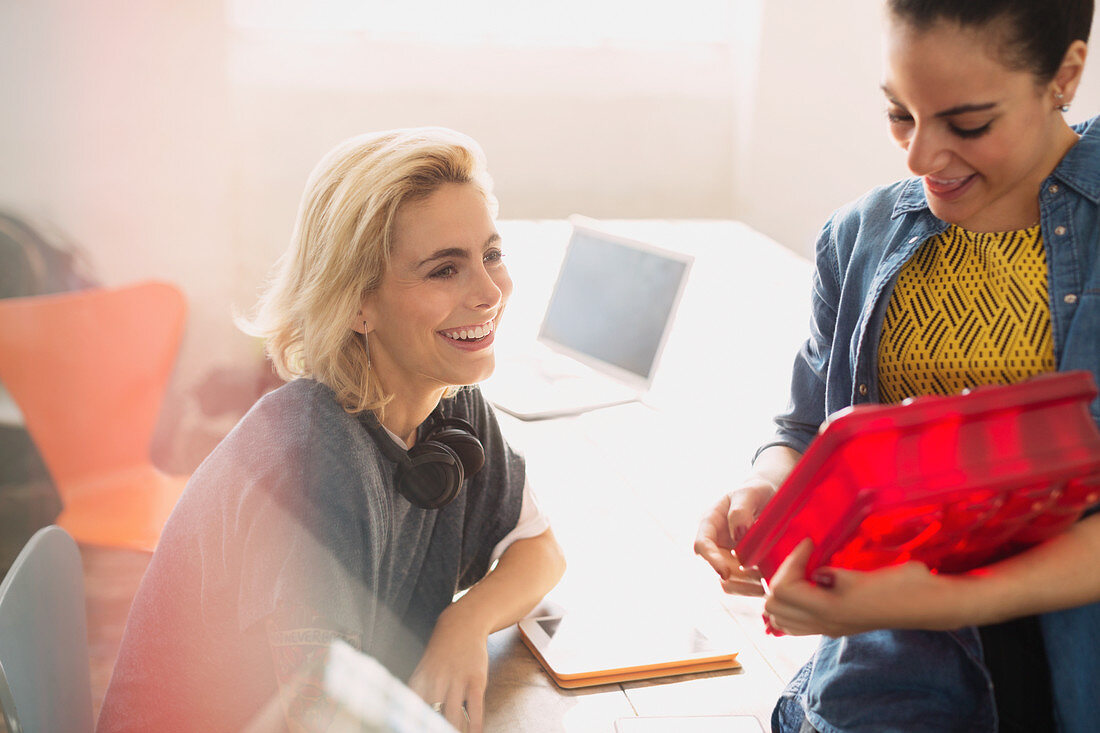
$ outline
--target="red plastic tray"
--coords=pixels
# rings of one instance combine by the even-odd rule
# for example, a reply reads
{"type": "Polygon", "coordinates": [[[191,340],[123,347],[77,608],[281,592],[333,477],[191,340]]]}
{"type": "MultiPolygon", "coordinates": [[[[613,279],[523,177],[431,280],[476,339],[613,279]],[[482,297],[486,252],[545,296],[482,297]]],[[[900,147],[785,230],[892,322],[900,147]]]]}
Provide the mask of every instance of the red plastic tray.
{"type": "Polygon", "coordinates": [[[1014,385],[981,387],[961,395],[922,397],[896,405],[863,405],[840,412],[827,424],[735,549],[744,567],[756,566],[768,580],[798,542],[809,536],[815,543],[806,574],[821,566],[868,570],[916,559],[943,573],[962,572],[1004,558],[1066,529],[1100,499],[1100,432],[1088,413],[1088,405],[1098,391],[1089,371],[1047,374],[1014,385]]]}

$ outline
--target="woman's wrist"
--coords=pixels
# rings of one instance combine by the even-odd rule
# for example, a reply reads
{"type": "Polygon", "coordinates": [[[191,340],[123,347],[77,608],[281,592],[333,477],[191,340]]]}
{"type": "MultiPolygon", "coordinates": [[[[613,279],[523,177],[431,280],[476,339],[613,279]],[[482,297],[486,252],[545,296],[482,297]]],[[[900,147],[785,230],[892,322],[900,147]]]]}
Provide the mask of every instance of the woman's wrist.
{"type": "Polygon", "coordinates": [[[743,491],[750,491],[768,499],[769,500],[778,490],[778,485],[767,478],[754,473],[747,476],[737,488],[743,491]]]}
{"type": "Polygon", "coordinates": [[[560,578],[564,568],[564,559],[550,529],[548,529],[539,536],[517,540],[505,550],[496,567],[461,597],[445,609],[437,623],[450,625],[487,636],[493,632],[515,623],[536,606],[539,601],[560,578]]]}
{"type": "Polygon", "coordinates": [[[791,472],[801,456],[799,452],[785,445],[773,445],[761,452],[753,463],[752,469],[745,483],[755,482],[770,487],[773,493],[777,490],[791,472]]]}
{"type": "Polygon", "coordinates": [[[1021,614],[1011,607],[1001,573],[989,568],[980,568],[971,572],[955,575],[933,574],[937,585],[929,590],[932,597],[939,599],[936,617],[936,628],[947,630],[970,626],[981,626],[1002,622],[1021,614]]]}
{"type": "Polygon", "coordinates": [[[464,596],[449,605],[440,615],[436,624],[436,628],[452,628],[472,634],[477,634],[486,638],[493,631],[494,621],[484,609],[479,608],[475,599],[464,596]]]}

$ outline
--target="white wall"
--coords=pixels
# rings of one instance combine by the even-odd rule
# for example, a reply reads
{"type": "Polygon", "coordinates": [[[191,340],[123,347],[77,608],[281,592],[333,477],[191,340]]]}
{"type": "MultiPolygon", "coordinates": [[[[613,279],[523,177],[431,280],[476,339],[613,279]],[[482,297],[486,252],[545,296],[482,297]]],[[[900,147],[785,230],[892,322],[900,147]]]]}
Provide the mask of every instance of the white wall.
{"type": "MultiPolygon", "coordinates": [[[[53,223],[87,251],[96,273],[109,284],[156,277],[174,280],[185,289],[192,305],[189,332],[199,340],[222,331],[223,314],[205,306],[222,300],[235,275],[224,267],[223,253],[231,247],[230,171],[227,162],[228,89],[225,80],[225,33],[219,3],[210,0],[82,3],[75,0],[49,0],[35,3],[0,2],[0,90],[6,106],[0,118],[0,205],[53,223]]],[[[189,346],[184,357],[191,360],[198,350],[189,346]]]]}
{"type": "Polygon", "coordinates": [[[760,53],[754,94],[742,103],[751,113],[749,127],[739,141],[736,216],[798,252],[809,255],[818,230],[832,210],[876,184],[906,175],[904,161],[886,135],[880,84],[878,0],[831,0],[825,3],[808,0],[766,0],[760,31],[760,53]]]}
{"type": "Polygon", "coordinates": [[[246,301],[265,268],[285,248],[306,174],[324,151],[343,138],[366,130],[435,123],[464,131],[482,142],[505,218],[555,218],[578,212],[597,217],[637,218],[650,216],[699,217],[730,216],[733,208],[733,104],[729,91],[733,76],[728,48],[582,49],[472,49],[377,43],[329,48],[321,61],[307,48],[296,49],[288,60],[283,49],[259,41],[239,45],[233,59],[233,160],[236,202],[235,249],[243,277],[238,296],[246,301]],[[271,60],[281,55],[286,61],[272,79],[271,60]],[[352,72],[333,79],[332,69],[348,69],[352,72]]]}

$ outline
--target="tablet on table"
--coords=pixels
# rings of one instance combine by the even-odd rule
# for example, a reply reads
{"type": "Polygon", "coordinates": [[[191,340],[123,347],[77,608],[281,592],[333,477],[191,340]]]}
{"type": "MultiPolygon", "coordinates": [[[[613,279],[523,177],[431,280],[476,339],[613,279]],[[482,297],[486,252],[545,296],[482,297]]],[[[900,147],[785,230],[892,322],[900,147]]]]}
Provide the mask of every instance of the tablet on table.
{"type": "Polygon", "coordinates": [[[637,615],[608,616],[589,613],[568,613],[563,615],[526,618],[519,623],[521,637],[558,686],[565,688],[581,687],[689,673],[740,668],[732,642],[712,639],[688,620],[637,615]]]}

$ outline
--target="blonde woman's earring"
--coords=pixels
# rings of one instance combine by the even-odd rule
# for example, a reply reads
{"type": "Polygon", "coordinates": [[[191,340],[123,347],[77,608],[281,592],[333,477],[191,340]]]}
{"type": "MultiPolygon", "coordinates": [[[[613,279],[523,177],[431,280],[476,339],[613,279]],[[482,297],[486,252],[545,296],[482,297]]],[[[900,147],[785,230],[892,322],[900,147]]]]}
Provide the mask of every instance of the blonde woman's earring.
{"type": "Polygon", "coordinates": [[[369,343],[366,326],[366,322],[364,320],[363,325],[363,329],[364,347],[366,352],[367,362],[367,367],[368,371],[370,370],[372,365],[369,347],[369,343]]]}

